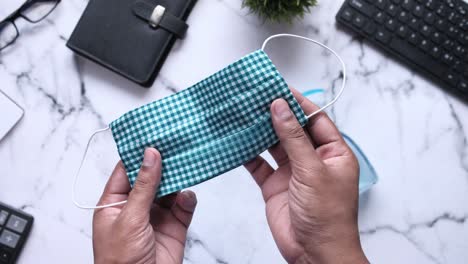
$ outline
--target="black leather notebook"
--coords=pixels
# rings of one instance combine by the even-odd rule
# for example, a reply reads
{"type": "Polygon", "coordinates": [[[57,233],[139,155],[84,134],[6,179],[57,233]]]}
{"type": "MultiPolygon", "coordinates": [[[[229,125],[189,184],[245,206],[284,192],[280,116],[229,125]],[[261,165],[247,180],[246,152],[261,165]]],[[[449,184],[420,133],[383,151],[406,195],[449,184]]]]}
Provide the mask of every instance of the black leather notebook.
{"type": "Polygon", "coordinates": [[[78,54],[98,63],[119,74],[135,82],[147,87],[153,83],[169,52],[177,38],[183,38],[188,26],[185,22],[196,0],[90,0],[82,16],[66,45],[78,54]]]}

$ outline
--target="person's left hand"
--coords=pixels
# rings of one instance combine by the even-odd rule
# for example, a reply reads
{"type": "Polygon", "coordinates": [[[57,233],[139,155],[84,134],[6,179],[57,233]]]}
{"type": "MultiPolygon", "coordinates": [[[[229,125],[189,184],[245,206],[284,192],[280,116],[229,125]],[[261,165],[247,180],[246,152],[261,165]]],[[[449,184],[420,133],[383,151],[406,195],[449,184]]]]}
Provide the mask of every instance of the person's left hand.
{"type": "Polygon", "coordinates": [[[118,206],[96,210],[93,219],[93,246],[95,263],[182,263],[187,232],[188,227],[191,221],[197,201],[194,193],[190,191],[172,194],[155,201],[154,197],[161,178],[161,156],[157,150],[148,147],[145,151],[143,164],[132,191],[123,165],[120,161],[115,168],[106,186],[103,194],[98,204],[106,204],[118,202],[124,200],[129,200],[126,204],[118,206]]]}

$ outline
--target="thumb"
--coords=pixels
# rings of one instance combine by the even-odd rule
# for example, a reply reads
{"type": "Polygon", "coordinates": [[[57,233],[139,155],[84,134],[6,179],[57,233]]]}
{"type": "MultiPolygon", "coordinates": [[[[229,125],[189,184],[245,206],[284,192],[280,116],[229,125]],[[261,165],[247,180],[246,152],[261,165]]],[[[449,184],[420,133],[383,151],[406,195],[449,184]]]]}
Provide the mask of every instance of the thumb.
{"type": "Polygon", "coordinates": [[[156,149],[152,148],[147,148],[144,153],[143,162],[133,188],[129,195],[127,204],[125,209],[131,211],[135,215],[147,214],[149,217],[149,212],[153,203],[157,188],[159,185],[161,177],[161,158],[160,154],[156,149]]]}
{"type": "Polygon", "coordinates": [[[277,135],[280,140],[281,144],[288,156],[293,170],[298,168],[305,169],[316,167],[316,165],[320,164],[320,160],[313,146],[305,132],[295,117],[288,104],[284,99],[278,99],[273,102],[271,108],[273,125],[277,135]]]}

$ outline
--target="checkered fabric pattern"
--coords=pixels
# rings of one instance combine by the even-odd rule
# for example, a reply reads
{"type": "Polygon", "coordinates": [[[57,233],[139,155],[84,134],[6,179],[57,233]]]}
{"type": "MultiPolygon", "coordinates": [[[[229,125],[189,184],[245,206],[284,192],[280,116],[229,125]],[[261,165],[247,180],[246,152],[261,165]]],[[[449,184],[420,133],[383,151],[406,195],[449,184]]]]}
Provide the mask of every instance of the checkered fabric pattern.
{"type": "Polygon", "coordinates": [[[306,116],[293,96],[284,80],[266,54],[259,50],[248,55],[195,85],[178,93],[130,111],[110,124],[111,129],[121,158],[126,168],[131,185],[133,186],[141,165],[145,148],[154,147],[159,150],[162,156],[162,180],[156,196],[160,197],[200,183],[237,167],[254,158],[278,141],[271,122],[270,105],[276,98],[285,98],[302,126],[307,122],[306,116]]]}

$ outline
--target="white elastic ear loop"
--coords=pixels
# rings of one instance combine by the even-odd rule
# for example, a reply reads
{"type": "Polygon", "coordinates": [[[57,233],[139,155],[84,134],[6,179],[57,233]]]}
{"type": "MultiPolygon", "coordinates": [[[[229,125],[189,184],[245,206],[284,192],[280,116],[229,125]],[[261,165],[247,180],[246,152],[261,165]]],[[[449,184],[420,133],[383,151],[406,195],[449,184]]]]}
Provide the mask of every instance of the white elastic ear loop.
{"type": "Polygon", "coordinates": [[[88,142],[80,164],[77,172],[75,175],[73,184],[72,189],[72,200],[73,202],[78,208],[90,210],[97,209],[106,208],[124,204],[128,201],[127,200],[119,202],[104,205],[96,206],[90,206],[82,205],[76,201],[76,193],[75,193],[78,177],[81,171],[83,165],[86,158],[89,147],[94,136],[102,132],[104,132],[110,129],[111,128],[107,127],[106,128],[95,131],[91,136],[88,142]]]}
{"type": "Polygon", "coordinates": [[[265,48],[269,41],[276,38],[287,37],[296,38],[311,42],[320,46],[331,52],[340,62],[342,64],[343,72],[343,78],[342,85],[340,90],[333,100],[332,100],[324,106],[321,108],[308,115],[307,118],[308,119],[323,111],[335,103],[341,96],[343,92],[346,85],[346,81],[347,77],[346,72],[346,66],[342,58],[335,51],[324,44],[321,43],[315,40],[305,37],[297,35],[289,34],[278,34],[276,35],[270,36],[270,37],[266,39],[262,46],[261,50],[265,52],[265,48]]]}

